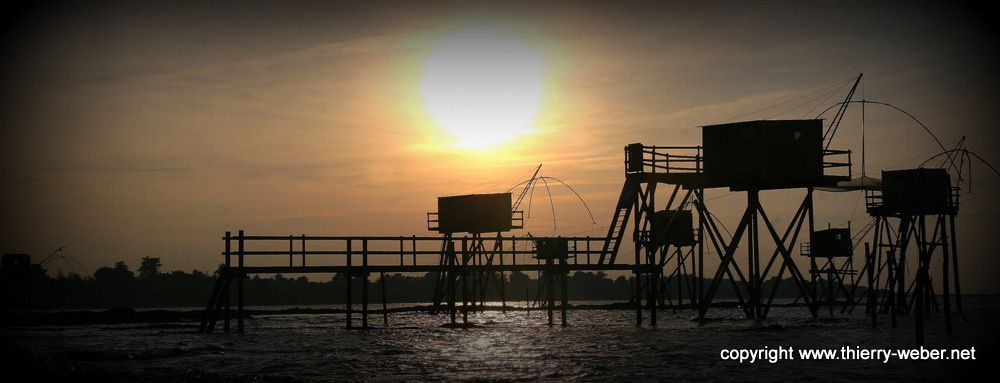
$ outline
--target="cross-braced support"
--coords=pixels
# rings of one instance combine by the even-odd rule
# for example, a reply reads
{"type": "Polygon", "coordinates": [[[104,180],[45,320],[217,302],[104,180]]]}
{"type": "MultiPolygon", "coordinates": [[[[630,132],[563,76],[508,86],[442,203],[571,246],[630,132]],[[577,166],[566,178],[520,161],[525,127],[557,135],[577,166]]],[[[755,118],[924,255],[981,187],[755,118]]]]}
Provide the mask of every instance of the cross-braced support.
{"type": "MultiPolygon", "coordinates": [[[[730,240],[723,251],[719,251],[722,257],[721,263],[708,287],[699,306],[699,319],[703,319],[722,281],[724,275],[731,274],[731,269],[742,275],[735,260],[736,251],[745,234],[747,238],[747,255],[748,279],[741,281],[747,296],[744,307],[748,318],[759,321],[765,319],[777,291],[777,285],[787,270],[791,277],[811,314],[815,317],[817,312],[813,293],[793,260],[789,245],[795,243],[802,230],[803,224],[808,221],[810,234],[812,230],[812,190],[810,187],[801,205],[789,224],[783,235],[779,235],[760,203],[758,190],[747,191],[747,207],[730,240]],[[763,269],[760,254],[760,225],[762,221],[776,248],[763,269]],[[766,300],[763,295],[763,282],[768,276],[776,262],[780,265],[775,284],[766,300]]],[[[707,218],[710,227],[713,223],[711,218],[707,218]]],[[[713,235],[718,235],[717,231],[709,231],[713,235]]],[[[699,208],[704,208],[704,204],[699,204],[699,208]]]]}
{"type": "Polygon", "coordinates": [[[664,271],[664,276],[660,283],[659,306],[664,307],[684,307],[684,300],[687,299],[687,305],[693,307],[697,305],[698,299],[698,289],[699,281],[696,274],[698,257],[696,252],[697,246],[672,246],[666,245],[661,248],[659,265],[664,271]],[[675,302],[672,297],[677,297],[675,302]]]}
{"type": "Polygon", "coordinates": [[[932,311],[943,312],[947,334],[952,334],[951,302],[953,286],[957,304],[958,290],[957,256],[955,242],[954,214],[939,214],[934,215],[876,215],[871,245],[866,244],[866,262],[851,290],[857,290],[861,280],[867,280],[868,286],[851,308],[861,302],[863,297],[866,304],[866,312],[872,317],[872,324],[876,326],[878,314],[889,314],[891,326],[897,327],[897,316],[912,313],[914,317],[917,345],[924,344],[924,316],[932,311]],[[938,305],[929,270],[935,257],[939,252],[942,269],[941,290],[942,305],[938,305]],[[907,272],[907,254],[915,254],[916,263],[912,275],[907,272]],[[897,220],[896,228],[891,224],[897,220]]]}
{"type": "Polygon", "coordinates": [[[458,285],[461,284],[463,322],[467,322],[468,310],[484,310],[487,299],[487,292],[492,281],[500,297],[502,308],[506,309],[505,277],[502,254],[504,253],[502,236],[498,233],[491,245],[486,244],[490,241],[478,233],[468,237],[463,237],[461,241],[461,252],[456,252],[455,243],[451,234],[444,235],[439,265],[455,267],[438,275],[433,302],[432,312],[438,312],[443,300],[447,299],[448,309],[453,324],[455,320],[455,304],[458,292],[458,285]],[[501,265],[497,268],[492,268],[498,259],[501,265]]]}
{"type": "Polygon", "coordinates": [[[628,175],[637,180],[627,181],[623,189],[623,197],[629,191],[634,192],[631,196],[632,208],[624,213],[625,217],[631,216],[634,220],[633,239],[635,250],[635,265],[649,265],[648,273],[636,272],[635,292],[636,322],[640,326],[643,320],[643,291],[646,296],[645,306],[649,313],[650,325],[655,326],[657,321],[657,309],[669,299],[667,282],[676,281],[679,295],[684,291],[684,285],[687,284],[691,303],[695,301],[694,293],[702,288],[694,281],[696,266],[701,263],[702,250],[700,240],[693,233],[695,229],[680,224],[677,213],[689,205],[691,200],[701,190],[685,189],[682,185],[674,184],[669,197],[659,214],[667,213],[668,218],[656,218],[658,206],[655,197],[658,183],[656,180],[638,181],[638,175],[628,175]],[[667,234],[671,231],[671,225],[682,228],[676,231],[682,232],[686,230],[689,238],[680,239],[667,234]],[[673,269],[665,273],[669,260],[674,260],[670,265],[673,269]],[[689,259],[691,263],[690,271],[686,266],[689,259]]]}
{"type": "Polygon", "coordinates": [[[841,259],[832,257],[812,257],[810,260],[811,264],[810,275],[817,306],[827,305],[830,317],[834,315],[834,306],[840,304],[842,313],[855,302],[854,295],[854,290],[850,288],[858,281],[854,267],[853,257],[841,259]]]}

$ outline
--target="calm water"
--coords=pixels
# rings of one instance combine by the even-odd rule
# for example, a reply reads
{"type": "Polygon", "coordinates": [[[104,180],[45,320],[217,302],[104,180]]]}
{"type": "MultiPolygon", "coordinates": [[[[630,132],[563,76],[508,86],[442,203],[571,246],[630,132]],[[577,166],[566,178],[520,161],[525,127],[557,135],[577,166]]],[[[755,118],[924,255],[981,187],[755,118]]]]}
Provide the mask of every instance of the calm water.
{"type": "MultiPolygon", "coordinates": [[[[469,329],[443,328],[448,316],[413,312],[391,314],[388,328],[346,331],[343,315],[260,315],[247,322],[247,334],[195,334],[197,323],[137,324],[5,329],[5,340],[44,368],[66,375],[128,381],[143,380],[166,381],[199,379],[336,381],[341,380],[599,380],[696,380],[727,381],[766,380],[923,380],[966,375],[992,361],[998,336],[995,320],[1000,314],[1000,298],[969,297],[965,313],[956,317],[955,336],[945,336],[941,315],[931,315],[926,343],[937,348],[976,348],[978,361],[824,361],[784,360],[773,364],[759,361],[751,364],[720,359],[720,349],[776,347],[833,348],[860,346],[864,348],[913,348],[913,325],[908,318],[901,319],[899,328],[891,329],[885,317],[878,328],[871,328],[862,313],[810,319],[805,308],[775,308],[763,329],[741,318],[738,309],[714,309],[708,314],[712,320],[702,326],[689,320],[691,311],[660,311],[658,328],[636,327],[632,311],[570,311],[570,327],[547,326],[544,311],[470,313],[470,320],[481,326],[469,329]]],[[[369,323],[382,327],[382,315],[372,315],[369,323]]]]}

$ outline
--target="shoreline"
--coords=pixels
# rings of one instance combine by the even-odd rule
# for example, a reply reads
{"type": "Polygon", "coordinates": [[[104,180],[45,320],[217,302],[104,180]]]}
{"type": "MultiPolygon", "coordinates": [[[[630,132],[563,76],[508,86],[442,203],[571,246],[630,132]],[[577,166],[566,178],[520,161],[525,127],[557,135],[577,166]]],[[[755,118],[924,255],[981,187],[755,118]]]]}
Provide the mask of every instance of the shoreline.
{"type": "MultiPolygon", "coordinates": [[[[7,312],[0,314],[0,326],[7,328],[51,326],[77,326],[102,324],[153,323],[190,323],[197,325],[204,315],[205,309],[182,309],[174,310],[167,308],[112,308],[110,309],[69,309],[65,310],[22,313],[7,312]]],[[[331,308],[289,307],[269,309],[265,308],[244,309],[246,318],[262,315],[271,315],[346,314],[346,308],[331,308]]],[[[570,311],[591,310],[636,310],[634,302],[616,302],[612,303],[585,303],[571,304],[566,308],[570,311]]],[[[535,307],[509,306],[505,307],[492,303],[485,306],[469,306],[469,311],[546,311],[545,306],[535,307]]],[[[385,309],[386,313],[420,312],[431,313],[433,306],[429,304],[414,303],[409,305],[385,309]]],[[[739,307],[739,302],[713,302],[709,307],[714,309],[739,307]]],[[[683,305],[661,306],[661,310],[675,309],[680,310],[692,310],[697,307],[688,303],[683,305]]],[[[804,303],[773,303],[777,307],[805,307],[804,303]]],[[[996,297],[1000,294],[969,294],[962,296],[967,298],[986,297],[996,297]]],[[[371,308],[368,315],[381,315],[384,311],[380,308],[371,308]]],[[[361,310],[355,309],[351,311],[358,315],[361,310]]],[[[842,306],[843,302],[837,302],[835,306],[842,306]]],[[[553,310],[559,311],[558,303],[553,310]]],[[[462,308],[455,307],[460,313],[462,308]]],[[[864,307],[863,303],[857,307],[864,307]]],[[[821,308],[827,307],[824,303],[821,308]]],[[[233,314],[235,318],[235,308],[233,314]]]]}
{"type": "MultiPolygon", "coordinates": [[[[0,327],[78,326],[101,324],[154,323],[183,323],[188,322],[197,325],[204,315],[205,310],[188,310],[114,308],[101,310],[70,310],[26,313],[4,313],[0,319],[0,327]]],[[[279,309],[244,309],[246,319],[262,315],[301,315],[346,314],[346,308],[307,308],[294,307],[279,309]]],[[[620,310],[629,311],[637,309],[633,303],[621,302],[600,304],[577,304],[568,306],[568,311],[593,310],[620,310]]],[[[545,306],[537,307],[521,307],[509,306],[505,308],[499,305],[474,306],[470,305],[469,311],[512,311],[516,312],[535,311],[546,311],[545,306]]],[[[386,313],[419,312],[432,313],[433,306],[429,304],[417,304],[408,306],[385,309],[386,313]]],[[[738,307],[738,302],[712,303],[711,308],[727,308],[738,307]]],[[[660,309],[695,309],[694,305],[686,304],[675,306],[665,306],[660,309]]],[[[382,315],[383,309],[368,309],[369,315],[382,315]]],[[[774,304],[784,307],[805,306],[800,303],[774,304]]],[[[359,314],[360,310],[354,309],[352,313],[359,314]]],[[[553,310],[559,311],[558,304],[553,310]]],[[[457,311],[461,312],[461,307],[456,307],[457,311]]],[[[447,313],[446,309],[438,312],[447,313]]],[[[233,308],[234,318],[236,313],[233,308]]]]}

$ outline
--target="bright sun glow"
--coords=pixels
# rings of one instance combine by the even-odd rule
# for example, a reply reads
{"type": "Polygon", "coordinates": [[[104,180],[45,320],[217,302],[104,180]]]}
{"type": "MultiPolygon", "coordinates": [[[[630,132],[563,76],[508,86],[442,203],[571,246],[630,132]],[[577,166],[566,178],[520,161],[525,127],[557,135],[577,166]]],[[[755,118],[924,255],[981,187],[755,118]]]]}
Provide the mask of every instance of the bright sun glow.
{"type": "Polygon", "coordinates": [[[498,25],[475,25],[459,29],[441,39],[426,59],[424,75],[420,87],[426,109],[441,128],[455,137],[455,145],[464,148],[476,148],[494,145],[532,131],[531,123],[537,118],[543,95],[543,80],[544,60],[540,51],[528,43],[511,35],[509,31],[498,25]]]}

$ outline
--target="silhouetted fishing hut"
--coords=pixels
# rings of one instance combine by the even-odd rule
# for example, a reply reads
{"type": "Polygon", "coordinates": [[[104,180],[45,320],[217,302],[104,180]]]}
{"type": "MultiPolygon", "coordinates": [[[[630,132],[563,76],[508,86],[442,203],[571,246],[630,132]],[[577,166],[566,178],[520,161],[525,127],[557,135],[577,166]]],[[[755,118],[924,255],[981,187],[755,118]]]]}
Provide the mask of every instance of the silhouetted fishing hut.
{"type": "Polygon", "coordinates": [[[875,220],[873,241],[866,255],[866,269],[870,288],[867,305],[874,324],[878,311],[888,311],[894,327],[897,314],[914,312],[917,342],[923,344],[923,320],[926,312],[939,309],[929,272],[933,260],[938,253],[942,267],[941,292],[947,333],[952,333],[951,312],[951,289],[953,285],[959,310],[961,306],[955,219],[959,209],[959,188],[952,186],[947,169],[920,168],[882,172],[882,191],[870,191],[866,196],[867,211],[875,220]],[[916,265],[916,272],[911,282],[906,283],[906,264],[916,265]],[[907,262],[907,257],[915,254],[916,262],[907,262]]]}
{"type": "Polygon", "coordinates": [[[810,242],[804,242],[800,244],[800,254],[809,258],[811,283],[813,294],[817,299],[817,303],[821,303],[820,300],[825,300],[830,310],[830,315],[833,315],[833,307],[837,301],[839,295],[843,292],[845,305],[853,301],[853,291],[848,288],[856,282],[853,258],[853,244],[850,226],[846,228],[830,228],[813,232],[810,242]]]}
{"type": "MultiPolygon", "coordinates": [[[[707,245],[719,256],[721,264],[706,289],[699,283],[694,287],[699,302],[699,318],[703,318],[724,278],[729,280],[747,317],[756,320],[765,318],[777,290],[776,284],[765,301],[762,282],[776,268],[779,281],[786,271],[790,274],[811,313],[816,316],[815,294],[792,260],[791,251],[805,223],[810,240],[814,231],[812,192],[815,187],[830,186],[850,178],[850,151],[825,149],[822,120],[762,120],[703,126],[703,146],[650,146],[632,143],[625,148],[626,178],[608,236],[615,239],[607,249],[609,263],[615,263],[614,256],[628,219],[634,213],[633,235],[636,263],[663,267],[667,246],[693,245],[691,271],[697,270],[698,279],[704,275],[704,255],[707,245]],[[743,216],[728,240],[719,232],[719,225],[705,204],[704,189],[729,187],[730,191],[747,193],[747,203],[743,216]],[[780,235],[758,200],[760,191],[805,188],[805,195],[792,220],[780,235]],[[650,236],[647,231],[671,226],[656,223],[671,215],[675,220],[682,216],[664,212],[684,209],[692,206],[692,221],[697,214],[698,227],[691,235],[697,241],[660,242],[660,234],[650,236]],[[760,222],[777,248],[769,257],[763,260],[760,253],[760,222]],[[665,207],[657,206],[655,198],[658,184],[673,186],[665,207]],[[735,260],[737,247],[746,238],[746,274],[735,260]],[[827,171],[844,171],[848,174],[827,174],[827,171]]],[[[637,275],[639,299],[646,289],[648,306],[655,305],[661,270],[646,276],[652,280],[642,283],[642,276],[637,275]]],[[[641,324],[641,312],[637,311],[637,322],[641,324]]],[[[655,322],[655,311],[651,311],[651,321],[655,322]]]]}

